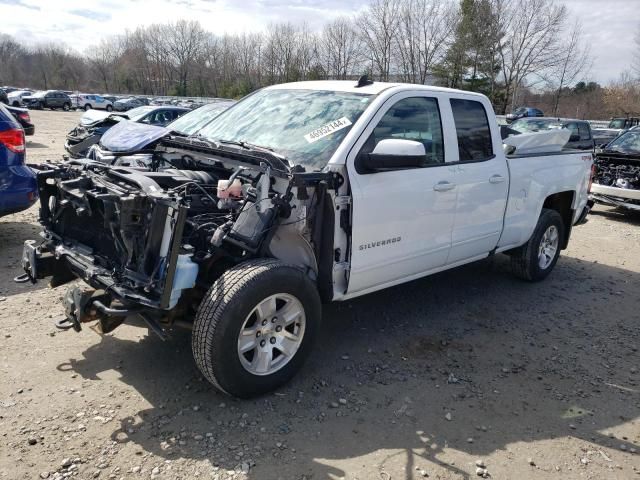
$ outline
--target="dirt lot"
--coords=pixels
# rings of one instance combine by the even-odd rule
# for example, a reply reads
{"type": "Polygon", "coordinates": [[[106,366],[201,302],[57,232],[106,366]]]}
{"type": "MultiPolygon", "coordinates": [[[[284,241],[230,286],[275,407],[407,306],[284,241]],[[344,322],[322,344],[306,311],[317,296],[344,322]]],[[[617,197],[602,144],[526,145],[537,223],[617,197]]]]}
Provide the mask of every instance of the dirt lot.
{"type": "MultiPolygon", "coordinates": [[[[325,306],[323,333],[309,362],[291,384],[274,394],[251,401],[240,401],[218,394],[200,375],[191,356],[189,333],[177,330],[165,343],[141,326],[125,325],[103,338],[86,328],[81,333],[57,331],[52,322],[64,316],[59,300],[66,287],[51,290],[44,284],[15,284],[23,240],[37,236],[36,208],[0,219],[0,479],[56,478],[165,479],[356,479],[393,480],[421,478],[446,479],[476,478],[476,461],[482,461],[493,479],[640,479],[640,295],[640,220],[599,206],[586,225],[575,228],[571,242],[550,278],[539,284],[522,283],[509,274],[506,257],[482,262],[345,303],[325,306]]],[[[37,131],[28,144],[29,162],[60,158],[65,134],[80,117],[80,113],[32,112],[37,131]]]]}

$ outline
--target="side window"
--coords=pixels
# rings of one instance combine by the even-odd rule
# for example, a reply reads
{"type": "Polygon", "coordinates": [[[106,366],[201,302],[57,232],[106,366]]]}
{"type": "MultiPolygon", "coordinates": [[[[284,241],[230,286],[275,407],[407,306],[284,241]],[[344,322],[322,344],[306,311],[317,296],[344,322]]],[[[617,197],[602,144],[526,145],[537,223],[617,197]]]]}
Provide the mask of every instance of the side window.
{"type": "Polygon", "coordinates": [[[591,138],[589,127],[584,123],[579,123],[578,126],[578,130],[580,137],[581,140],[590,140],[591,138]]]}
{"type": "MultiPolygon", "coordinates": [[[[571,131],[571,135],[572,137],[576,136],[579,138],[580,136],[578,128],[578,124],[574,122],[566,124],[566,128],[571,131]]],[[[574,139],[570,139],[570,141],[575,141],[575,137],[574,139]]]]}
{"type": "Polygon", "coordinates": [[[435,98],[417,97],[412,97],[400,100],[387,111],[373,131],[362,148],[361,153],[371,153],[379,141],[386,139],[405,139],[419,142],[424,145],[426,154],[424,165],[444,163],[444,148],[442,128],[438,103],[435,98]]]}
{"type": "Polygon", "coordinates": [[[487,115],[483,105],[479,102],[470,100],[460,99],[450,99],[457,134],[459,157],[459,161],[480,161],[490,159],[493,155],[492,139],[487,115]]]}

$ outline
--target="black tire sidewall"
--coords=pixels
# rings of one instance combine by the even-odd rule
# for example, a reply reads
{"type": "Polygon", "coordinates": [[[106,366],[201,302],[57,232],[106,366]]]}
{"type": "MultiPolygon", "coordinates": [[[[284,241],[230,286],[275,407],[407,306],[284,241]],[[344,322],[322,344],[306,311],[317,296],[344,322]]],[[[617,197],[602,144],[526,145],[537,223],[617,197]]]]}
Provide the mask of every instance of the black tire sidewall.
{"type": "Polygon", "coordinates": [[[241,398],[249,398],[272,391],[288,381],[299,370],[311,351],[319,329],[321,318],[321,307],[319,297],[313,284],[302,271],[292,266],[282,265],[259,273],[249,286],[241,289],[226,303],[215,330],[215,335],[209,339],[213,347],[207,350],[207,355],[216,355],[210,361],[216,381],[224,391],[241,398]],[[301,345],[292,359],[283,367],[271,375],[261,376],[250,373],[242,365],[238,356],[237,345],[240,330],[246,318],[257,305],[266,298],[277,293],[284,293],[292,295],[300,301],[305,311],[305,332],[301,345]]]}
{"type": "Polygon", "coordinates": [[[550,274],[558,260],[564,235],[564,225],[561,217],[557,212],[550,210],[545,210],[541,216],[531,241],[529,264],[532,280],[541,280],[550,274]],[[552,262],[544,269],[540,268],[538,254],[540,243],[544,234],[552,224],[558,229],[558,247],[552,262]]]}

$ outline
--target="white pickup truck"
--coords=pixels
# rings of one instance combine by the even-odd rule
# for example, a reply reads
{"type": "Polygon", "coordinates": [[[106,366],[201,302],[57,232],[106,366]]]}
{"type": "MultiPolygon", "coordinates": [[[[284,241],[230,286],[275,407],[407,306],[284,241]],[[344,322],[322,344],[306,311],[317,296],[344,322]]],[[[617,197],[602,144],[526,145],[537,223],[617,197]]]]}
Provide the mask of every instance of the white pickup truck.
{"type": "Polygon", "coordinates": [[[292,377],[307,356],[320,327],[321,303],[349,299],[500,253],[510,254],[515,274],[532,282],[548,276],[585,211],[592,161],[590,153],[568,151],[546,154],[505,156],[494,113],[488,99],[480,94],[418,85],[370,82],[363,77],[357,84],[349,81],[305,82],[272,86],[251,94],[215,119],[194,137],[172,136],[162,141],[149,168],[124,168],[83,159],[45,167],[38,173],[44,241],[26,241],[23,254],[24,280],[51,277],[53,287],[81,277],[89,287],[70,289],[64,300],[68,317],[58,325],[79,330],[84,322],[96,322],[94,329],[106,333],[133,316],[144,319],[152,331],[164,337],[172,327],[191,327],[194,357],[204,376],[224,392],[241,397],[258,395],[278,387],[292,377]]]}

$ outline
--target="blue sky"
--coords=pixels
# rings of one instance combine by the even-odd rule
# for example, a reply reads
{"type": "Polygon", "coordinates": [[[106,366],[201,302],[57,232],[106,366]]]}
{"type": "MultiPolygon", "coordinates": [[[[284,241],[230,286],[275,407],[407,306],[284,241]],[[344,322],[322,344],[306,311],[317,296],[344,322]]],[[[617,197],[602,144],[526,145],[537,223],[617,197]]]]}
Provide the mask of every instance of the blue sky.
{"type": "MultiPolygon", "coordinates": [[[[319,30],[326,21],[341,15],[351,15],[362,10],[368,2],[363,0],[114,0],[0,0],[0,17],[2,21],[1,33],[9,33],[26,42],[51,41],[64,43],[79,51],[111,34],[153,23],[161,23],[182,18],[198,20],[208,30],[219,33],[232,33],[264,30],[269,23],[278,21],[305,22],[314,30],[319,30]]],[[[584,26],[585,40],[591,47],[594,64],[589,78],[604,83],[618,77],[621,71],[629,68],[633,51],[633,35],[640,27],[640,0],[563,0],[570,12],[571,19],[579,19],[584,26]]]]}

